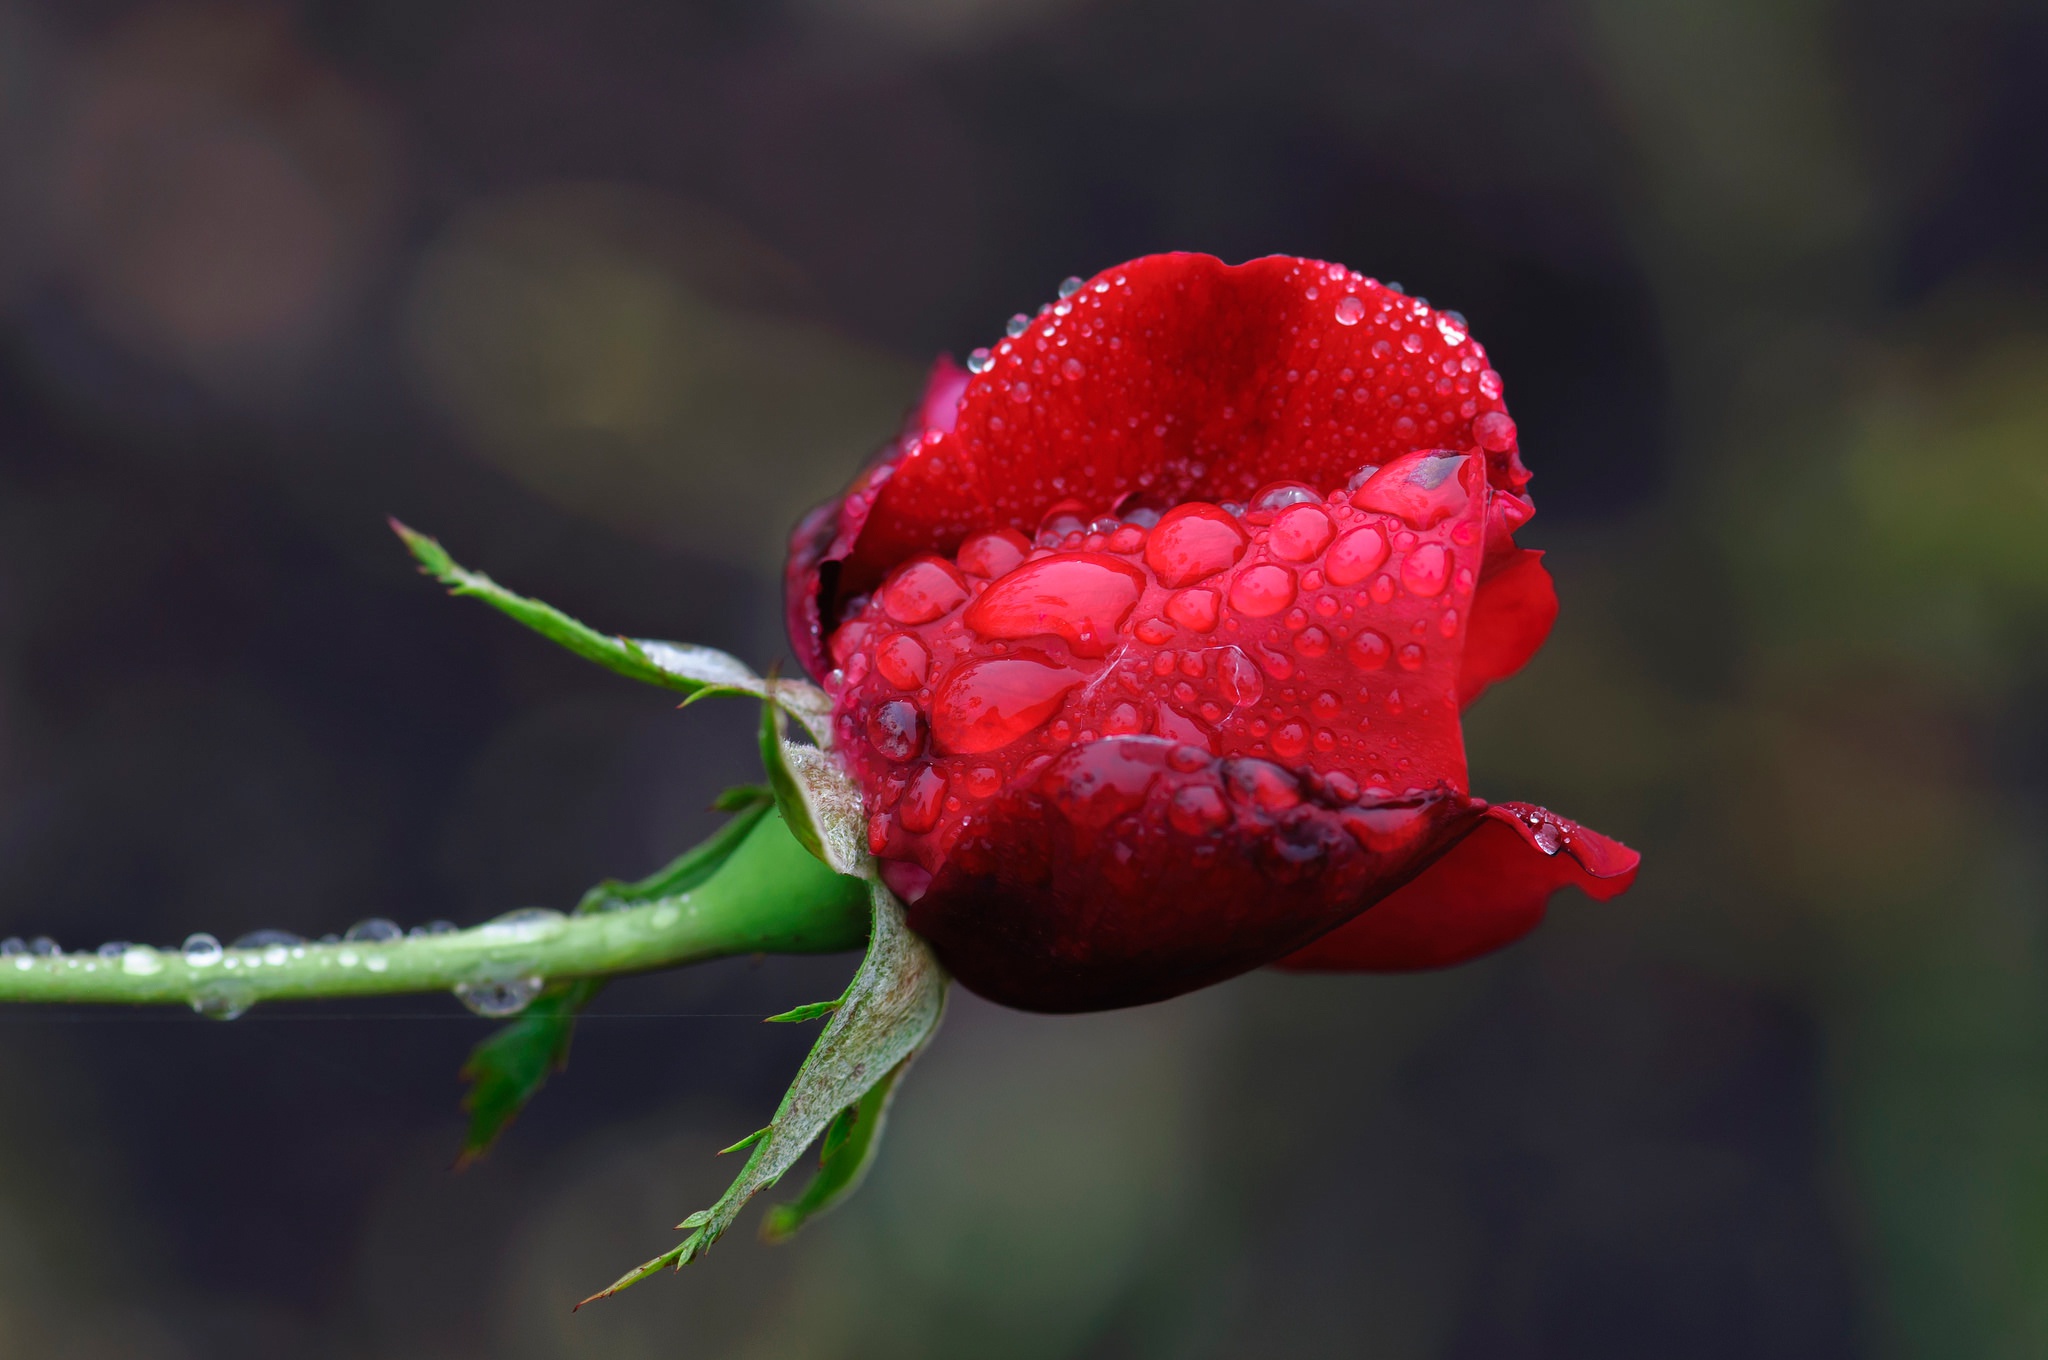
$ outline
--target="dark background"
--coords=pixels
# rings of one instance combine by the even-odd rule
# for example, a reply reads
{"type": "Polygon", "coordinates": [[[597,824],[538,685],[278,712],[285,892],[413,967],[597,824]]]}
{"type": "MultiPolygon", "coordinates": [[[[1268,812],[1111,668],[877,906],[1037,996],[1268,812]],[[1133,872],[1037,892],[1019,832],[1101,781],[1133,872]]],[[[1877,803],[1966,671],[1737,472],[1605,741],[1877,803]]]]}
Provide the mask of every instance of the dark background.
{"type": "Polygon", "coordinates": [[[1337,259],[1465,312],[1506,377],[1565,610],[1549,649],[1468,718],[1477,791],[1544,802],[1643,849],[1641,885],[1611,906],[1568,895],[1532,941],[1457,973],[1396,979],[1255,976],[1171,1004],[1101,1017],[1032,1019],[962,998],[904,1096],[874,1180],[852,1206],[776,1251],[738,1232],[703,1264],[571,1317],[568,1303],[659,1248],[733,1168],[710,1156],[771,1109],[807,1038],[754,1018],[830,992],[848,960],[734,962],[614,988],[571,1067],[481,1168],[454,1176],[456,1066],[486,1027],[446,999],[259,1010],[230,1026],[172,1014],[0,1013],[0,1353],[42,1357],[231,1357],[2035,1357],[2048,1352],[2048,1017],[2042,816],[2048,797],[2048,17],[2020,3],[1225,0],[589,0],[576,4],[379,0],[267,7],[0,0],[0,933],[152,940],[569,905],[597,877],[644,872],[710,828],[709,797],[753,772],[744,707],[675,708],[421,582],[381,523],[394,511],[499,577],[611,628],[720,645],[763,665],[783,652],[775,585],[782,531],[888,434],[930,357],[988,342],[1061,279],[1160,248],[1337,259]]]}

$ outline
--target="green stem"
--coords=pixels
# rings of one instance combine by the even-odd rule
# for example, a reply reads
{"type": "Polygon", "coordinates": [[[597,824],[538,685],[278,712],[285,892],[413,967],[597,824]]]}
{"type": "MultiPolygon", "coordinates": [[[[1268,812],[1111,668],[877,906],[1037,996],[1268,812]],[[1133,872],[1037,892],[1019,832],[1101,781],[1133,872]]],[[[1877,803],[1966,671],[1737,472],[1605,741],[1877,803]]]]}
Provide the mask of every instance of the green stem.
{"type": "Polygon", "coordinates": [[[778,816],[763,817],[717,871],[693,889],[616,910],[569,916],[550,913],[523,920],[524,913],[467,930],[379,942],[307,943],[209,952],[134,946],[110,958],[92,954],[0,957],[0,1002],[183,1004],[231,1015],[256,1002],[445,991],[461,987],[615,975],[756,952],[833,952],[860,948],[869,929],[868,885],[828,869],[793,838],[778,816]]]}

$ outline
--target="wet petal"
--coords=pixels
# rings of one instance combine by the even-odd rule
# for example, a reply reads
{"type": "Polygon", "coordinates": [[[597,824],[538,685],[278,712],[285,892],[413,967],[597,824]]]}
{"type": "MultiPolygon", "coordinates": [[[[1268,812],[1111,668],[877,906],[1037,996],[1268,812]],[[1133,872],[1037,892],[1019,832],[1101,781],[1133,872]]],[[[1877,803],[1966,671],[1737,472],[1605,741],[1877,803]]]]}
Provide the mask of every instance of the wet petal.
{"type": "Polygon", "coordinates": [[[1550,897],[1562,887],[1576,886],[1597,900],[1608,900],[1629,889],[1641,857],[1623,844],[1529,804],[1501,804],[1489,808],[1474,830],[1416,878],[1337,929],[1283,959],[1277,967],[1305,971],[1409,971],[1449,966],[1483,955],[1523,937],[1541,923],[1550,897]]]}
{"type": "Polygon", "coordinates": [[[1490,685],[1515,673],[1535,654],[1549,634],[1559,609],[1552,578],[1541,564],[1541,550],[1516,549],[1491,560],[1476,589],[1458,681],[1460,706],[1467,706],[1490,685]]]}

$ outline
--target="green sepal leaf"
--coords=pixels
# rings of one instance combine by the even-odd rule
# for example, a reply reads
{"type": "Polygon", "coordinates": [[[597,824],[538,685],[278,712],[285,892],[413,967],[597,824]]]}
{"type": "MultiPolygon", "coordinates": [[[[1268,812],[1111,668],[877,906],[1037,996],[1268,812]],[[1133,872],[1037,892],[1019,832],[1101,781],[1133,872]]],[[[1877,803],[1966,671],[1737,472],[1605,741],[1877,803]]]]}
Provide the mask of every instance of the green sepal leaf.
{"type": "MultiPolygon", "coordinates": [[[[849,1109],[858,1109],[876,1086],[892,1082],[913,1055],[930,1039],[942,1016],[948,977],[925,943],[907,928],[901,903],[880,882],[870,882],[872,916],[868,951],[843,1000],[787,1091],[767,1131],[726,1193],[707,1210],[684,1221],[697,1224],[689,1237],[673,1249],[638,1266],[583,1303],[610,1296],[664,1268],[679,1268],[702,1254],[720,1238],[752,1196],[778,1181],[810,1145],[849,1109]]],[[[852,1157],[827,1185],[797,1201],[798,1222],[843,1197],[872,1156],[882,1106],[875,1106],[865,1146],[854,1152],[862,1115],[856,1113],[831,1158],[836,1168],[842,1158],[852,1157]]]]}
{"type": "Polygon", "coordinates": [[[904,1059],[854,1105],[840,1112],[828,1129],[821,1146],[820,1167],[797,1200],[774,1206],[762,1222],[761,1239],[773,1244],[789,1239],[811,1219],[832,1209],[856,1190],[876,1157],[889,1106],[898,1083],[916,1057],[915,1053],[904,1059]]]}
{"type": "Polygon", "coordinates": [[[803,681],[764,679],[734,656],[714,648],[602,633],[541,601],[518,594],[454,561],[440,543],[393,518],[388,522],[426,573],[447,586],[452,594],[476,597],[509,617],[576,654],[626,677],[683,693],[687,703],[715,694],[739,694],[766,699],[787,709],[822,746],[830,743],[830,697],[803,681]]]}
{"type": "Polygon", "coordinates": [[[553,1074],[566,1066],[576,1018],[602,988],[602,979],[580,979],[547,987],[522,1014],[478,1045],[461,1070],[460,1078],[470,1086],[461,1104],[471,1118],[455,1167],[462,1170],[487,1153],[500,1134],[553,1074]]]}
{"type": "Polygon", "coordinates": [[[722,1156],[751,1147],[773,1131],[772,1125],[757,1130],[748,1134],[729,1146],[719,1151],[716,1155],[722,1156]]]}
{"type": "Polygon", "coordinates": [[[837,1010],[842,1003],[842,999],[835,999],[830,1001],[806,1004],[782,1013],[764,1018],[766,1023],[802,1023],[828,1015],[837,1010]]]}
{"type": "Polygon", "coordinates": [[[800,745],[786,740],[787,720],[780,704],[764,704],[759,740],[762,760],[784,820],[800,843],[836,872],[863,878],[872,874],[872,861],[866,842],[866,812],[857,786],[828,752],[817,747],[800,745]]]}

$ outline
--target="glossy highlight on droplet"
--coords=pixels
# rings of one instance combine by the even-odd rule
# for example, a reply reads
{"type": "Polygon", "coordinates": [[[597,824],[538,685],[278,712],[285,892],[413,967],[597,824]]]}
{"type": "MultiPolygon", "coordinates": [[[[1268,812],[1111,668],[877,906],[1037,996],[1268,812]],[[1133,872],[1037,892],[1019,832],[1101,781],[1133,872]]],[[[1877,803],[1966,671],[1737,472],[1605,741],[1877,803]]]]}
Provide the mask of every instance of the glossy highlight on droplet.
{"type": "Polygon", "coordinates": [[[1093,658],[1105,655],[1145,588],[1144,573],[1118,558],[1102,553],[1077,552],[1057,554],[1030,562],[996,582],[969,607],[964,620],[982,638],[1012,640],[1052,635],[1065,640],[1077,656],[1093,658]]]}

